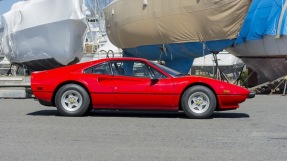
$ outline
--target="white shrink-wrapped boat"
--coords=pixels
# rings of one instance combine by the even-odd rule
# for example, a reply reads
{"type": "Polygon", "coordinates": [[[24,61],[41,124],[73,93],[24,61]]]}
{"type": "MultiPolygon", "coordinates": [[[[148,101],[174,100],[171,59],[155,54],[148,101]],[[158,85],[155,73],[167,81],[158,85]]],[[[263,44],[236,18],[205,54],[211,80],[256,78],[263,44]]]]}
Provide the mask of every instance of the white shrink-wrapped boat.
{"type": "Polygon", "coordinates": [[[16,64],[22,64],[29,68],[31,71],[50,69],[65,65],[72,64],[79,62],[82,57],[82,50],[85,34],[87,28],[85,15],[84,13],[83,0],[32,0],[28,1],[23,1],[16,3],[12,6],[11,10],[4,14],[5,29],[2,40],[3,46],[2,51],[10,62],[16,64]]]}

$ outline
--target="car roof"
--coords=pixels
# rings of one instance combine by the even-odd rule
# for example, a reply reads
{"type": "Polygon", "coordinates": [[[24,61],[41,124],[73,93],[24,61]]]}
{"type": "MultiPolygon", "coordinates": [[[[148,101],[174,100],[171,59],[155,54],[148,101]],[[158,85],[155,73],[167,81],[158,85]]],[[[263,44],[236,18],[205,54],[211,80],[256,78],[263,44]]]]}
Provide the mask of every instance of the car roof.
{"type": "Polygon", "coordinates": [[[147,61],[149,60],[141,58],[129,57],[118,57],[116,58],[105,58],[97,60],[95,61],[106,61],[121,60],[136,60],[147,61]]]}
{"type": "Polygon", "coordinates": [[[141,58],[127,57],[120,57],[116,58],[105,58],[91,61],[83,62],[78,64],[70,65],[72,66],[67,66],[63,67],[66,69],[70,69],[73,70],[79,68],[85,67],[91,65],[100,63],[110,61],[119,61],[123,60],[132,61],[141,61],[148,62],[148,60],[146,59],[141,58]]]}
{"type": "Polygon", "coordinates": [[[90,61],[79,63],[77,64],[69,65],[57,68],[51,69],[48,71],[53,72],[58,72],[62,71],[69,72],[76,70],[77,70],[88,67],[89,66],[100,63],[110,61],[118,61],[123,60],[138,61],[136,60],[141,61],[148,62],[148,60],[146,59],[141,58],[127,57],[119,57],[117,58],[106,58],[90,61]]]}
{"type": "Polygon", "coordinates": [[[79,63],[80,66],[80,64],[83,65],[92,64],[96,63],[100,63],[108,61],[120,61],[124,60],[131,61],[141,61],[148,62],[148,60],[146,59],[141,58],[129,57],[119,57],[115,58],[104,58],[96,60],[84,62],[83,63],[79,63]]]}

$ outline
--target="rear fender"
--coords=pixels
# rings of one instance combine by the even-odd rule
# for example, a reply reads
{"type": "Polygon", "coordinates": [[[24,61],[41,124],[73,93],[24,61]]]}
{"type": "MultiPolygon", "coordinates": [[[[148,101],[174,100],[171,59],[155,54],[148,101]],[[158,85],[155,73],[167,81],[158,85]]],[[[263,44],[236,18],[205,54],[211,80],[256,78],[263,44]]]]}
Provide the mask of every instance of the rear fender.
{"type": "Polygon", "coordinates": [[[53,93],[52,99],[52,103],[54,107],[55,105],[55,97],[59,89],[63,86],[67,84],[75,84],[79,85],[85,89],[87,91],[91,101],[91,97],[90,92],[85,84],[85,83],[80,82],[76,81],[75,81],[70,80],[68,81],[63,82],[57,86],[53,93]]]}

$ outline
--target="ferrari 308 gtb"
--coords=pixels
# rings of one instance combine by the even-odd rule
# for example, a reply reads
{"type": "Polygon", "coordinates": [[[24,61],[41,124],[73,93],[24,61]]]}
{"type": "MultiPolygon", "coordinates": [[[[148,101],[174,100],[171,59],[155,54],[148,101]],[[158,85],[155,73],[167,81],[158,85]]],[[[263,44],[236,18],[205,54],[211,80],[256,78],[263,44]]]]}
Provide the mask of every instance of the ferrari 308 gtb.
{"type": "Polygon", "coordinates": [[[183,110],[186,115],[190,118],[207,118],[211,116],[214,111],[229,110],[238,108],[240,103],[255,96],[255,94],[244,88],[225,82],[209,78],[196,76],[186,76],[178,72],[148,60],[137,58],[108,58],[59,68],[40,72],[32,72],[31,79],[32,92],[42,105],[51,106],[56,106],[60,114],[67,116],[81,116],[93,109],[118,110],[161,110],[176,111],[183,110]]]}

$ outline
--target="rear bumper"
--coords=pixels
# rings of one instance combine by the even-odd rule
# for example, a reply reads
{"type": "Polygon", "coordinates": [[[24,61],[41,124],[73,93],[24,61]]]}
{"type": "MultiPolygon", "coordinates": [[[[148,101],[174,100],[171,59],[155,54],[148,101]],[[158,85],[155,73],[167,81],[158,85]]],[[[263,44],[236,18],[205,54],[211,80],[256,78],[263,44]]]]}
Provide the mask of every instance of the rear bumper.
{"type": "Polygon", "coordinates": [[[53,94],[52,92],[40,91],[33,91],[33,93],[36,99],[37,98],[39,101],[44,102],[52,102],[52,98],[53,94]]]}
{"type": "Polygon", "coordinates": [[[53,103],[42,100],[37,99],[39,100],[38,101],[41,105],[46,106],[54,106],[53,103]]]}
{"type": "Polygon", "coordinates": [[[252,91],[251,90],[247,98],[254,98],[256,94],[256,92],[252,91]]]}

